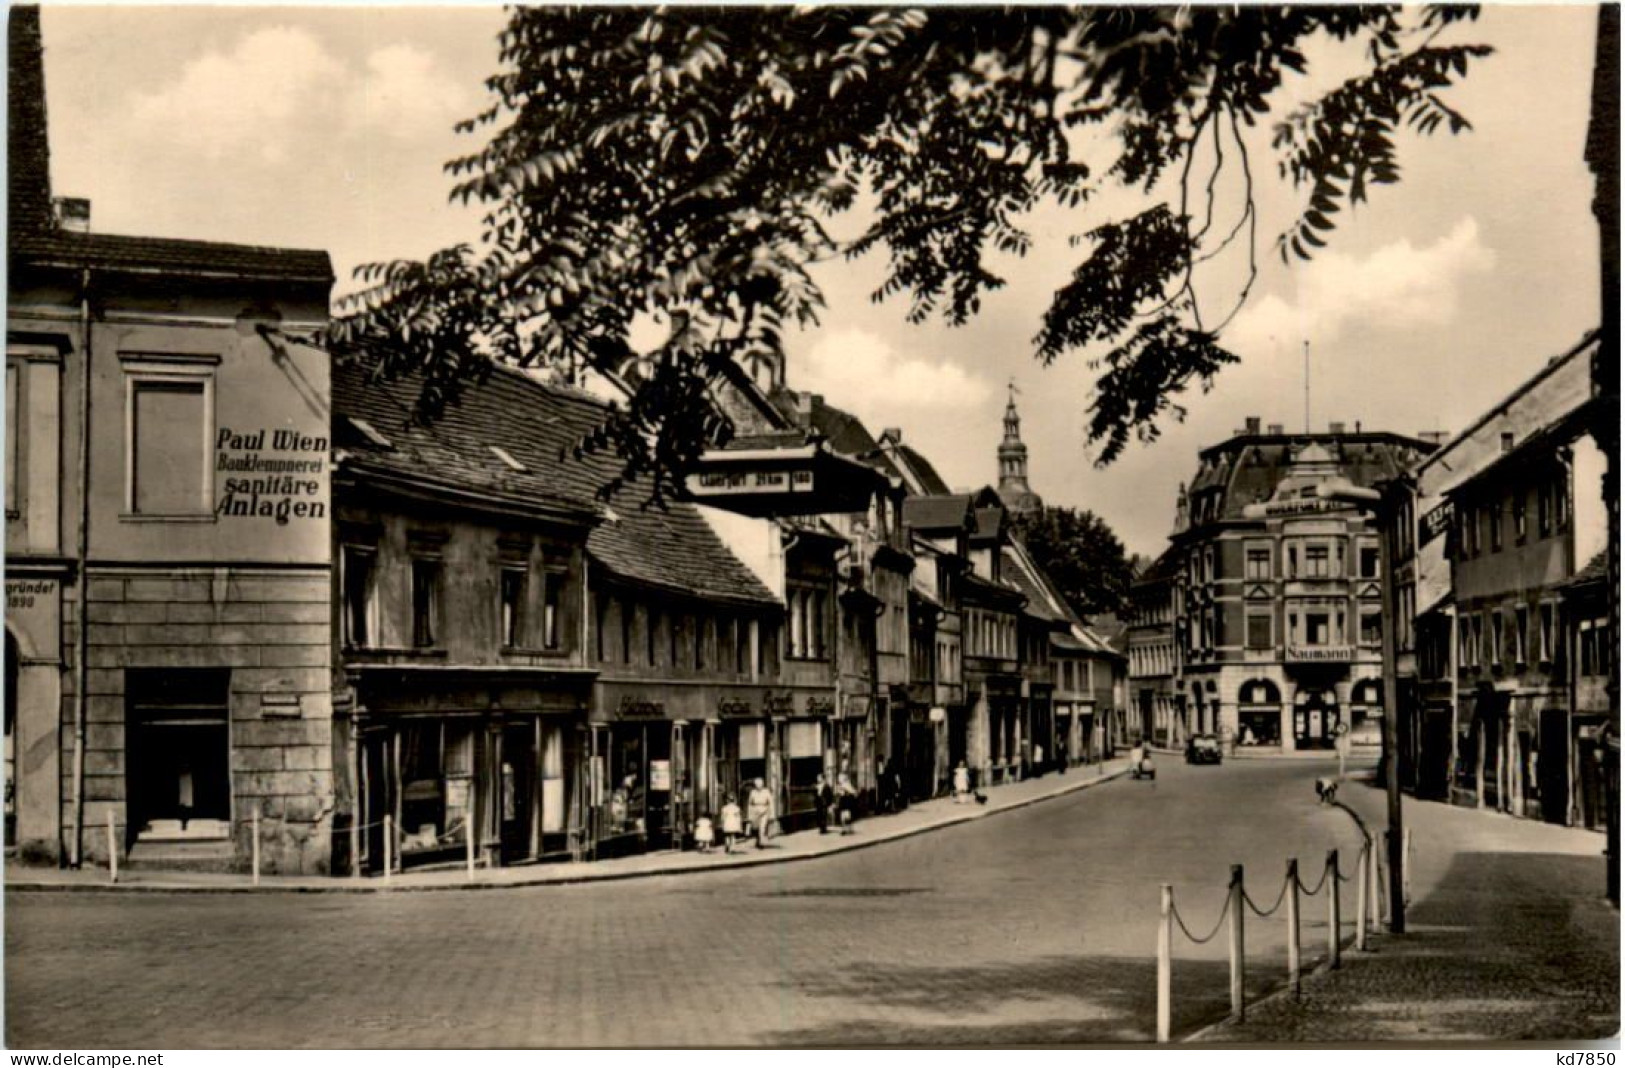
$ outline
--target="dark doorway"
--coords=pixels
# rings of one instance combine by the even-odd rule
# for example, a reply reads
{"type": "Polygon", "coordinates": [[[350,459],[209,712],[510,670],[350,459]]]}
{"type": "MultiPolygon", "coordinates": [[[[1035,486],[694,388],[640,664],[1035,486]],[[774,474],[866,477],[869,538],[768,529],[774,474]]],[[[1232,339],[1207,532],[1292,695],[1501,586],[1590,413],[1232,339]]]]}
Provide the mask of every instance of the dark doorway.
{"type": "Polygon", "coordinates": [[[1541,807],[1541,816],[1545,822],[1562,825],[1568,822],[1569,798],[1570,794],[1568,760],[1570,750],[1568,716],[1565,709],[1544,709],[1540,714],[1537,768],[1537,786],[1541,807]]]}
{"type": "Polygon", "coordinates": [[[127,673],[128,768],[127,775],[131,829],[136,833],[200,837],[230,833],[231,793],[229,766],[229,670],[177,669],[173,670],[132,670],[127,673]]]}
{"type": "Polygon", "coordinates": [[[505,864],[533,857],[537,851],[532,831],[536,828],[534,805],[536,796],[535,779],[537,760],[535,745],[536,728],[533,721],[509,722],[503,728],[500,770],[497,799],[502,860],[505,864]]]}

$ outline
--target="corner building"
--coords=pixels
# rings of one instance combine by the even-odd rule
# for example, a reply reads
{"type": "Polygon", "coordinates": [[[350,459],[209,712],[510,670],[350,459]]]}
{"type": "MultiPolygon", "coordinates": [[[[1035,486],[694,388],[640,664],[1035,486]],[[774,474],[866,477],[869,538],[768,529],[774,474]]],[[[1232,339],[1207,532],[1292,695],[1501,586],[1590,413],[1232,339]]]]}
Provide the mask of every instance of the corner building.
{"type": "Polygon", "coordinates": [[[1434,447],[1422,439],[1331,424],[1327,432],[1293,436],[1253,420],[1226,442],[1202,450],[1190,488],[1181,490],[1173,540],[1179,571],[1175,629],[1180,651],[1179,693],[1184,696],[1188,730],[1214,733],[1238,747],[1290,751],[1332,748],[1339,734],[1382,716],[1380,544],[1374,520],[1358,509],[1320,496],[1327,484],[1369,487],[1397,476],[1434,447]]]}

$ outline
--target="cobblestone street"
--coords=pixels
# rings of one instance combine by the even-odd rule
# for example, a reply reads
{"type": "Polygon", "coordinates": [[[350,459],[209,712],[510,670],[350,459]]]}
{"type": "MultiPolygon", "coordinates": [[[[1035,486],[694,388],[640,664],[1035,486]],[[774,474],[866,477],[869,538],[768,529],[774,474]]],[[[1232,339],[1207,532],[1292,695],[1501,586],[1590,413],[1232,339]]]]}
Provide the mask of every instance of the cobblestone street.
{"type": "MultiPolygon", "coordinates": [[[[1218,768],[1187,768],[1167,759],[1156,783],[1120,781],[1009,813],[849,854],[782,866],[602,884],[393,895],[8,893],[7,1038],[12,1046],[429,1046],[1013,1044],[1147,1041],[1152,1033],[1157,883],[1171,881],[1194,926],[1213,923],[1231,863],[1245,863],[1255,898],[1270,902],[1287,855],[1299,855],[1311,883],[1327,846],[1356,853],[1351,822],[1313,802],[1312,781],[1324,763],[1240,760],[1218,768]]],[[[1552,1037],[1613,1031],[1604,1011],[1617,997],[1614,914],[1594,906],[1602,875],[1599,837],[1433,806],[1410,805],[1418,846],[1416,953],[1403,965],[1416,981],[1446,996],[1439,969],[1505,1017],[1495,1034],[1552,1037]],[[1501,928],[1524,927],[1508,955],[1548,954],[1545,971],[1508,966],[1483,978],[1458,950],[1498,916],[1501,928]],[[1501,904],[1503,891],[1541,899],[1511,913],[1501,904]],[[1490,837],[1515,853],[1487,852],[1490,837]]],[[[1175,1035],[1185,1037],[1225,1015],[1227,994],[1222,939],[1207,947],[1176,946],[1175,1035]]],[[[1396,994],[1373,968],[1400,956],[1386,946],[1337,976],[1339,1037],[1381,1037],[1396,994]]],[[[1287,1013],[1275,1001],[1257,1010],[1237,1040],[1317,1040],[1330,1009],[1287,1013]]],[[[1278,988],[1284,975],[1280,922],[1249,923],[1249,988],[1256,997],[1278,988]]],[[[1326,937],[1321,910],[1304,908],[1306,959],[1319,960],[1326,937]]],[[[1351,784],[1345,794],[1368,817],[1381,810],[1378,792],[1351,784]]],[[[1482,1013],[1447,1017],[1453,1036],[1487,1024],[1482,1013]]],[[[1333,984],[1315,983],[1310,998],[1332,998],[1333,984]]]]}

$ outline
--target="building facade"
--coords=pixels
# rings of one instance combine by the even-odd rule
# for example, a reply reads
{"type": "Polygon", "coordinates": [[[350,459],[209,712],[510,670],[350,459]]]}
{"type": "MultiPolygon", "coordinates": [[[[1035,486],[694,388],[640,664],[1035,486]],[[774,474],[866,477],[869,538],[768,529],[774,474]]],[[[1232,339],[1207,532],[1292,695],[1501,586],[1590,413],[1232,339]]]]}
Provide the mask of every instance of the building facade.
{"type": "Polygon", "coordinates": [[[1189,730],[1214,734],[1239,747],[1290,751],[1333,748],[1338,736],[1382,715],[1380,546],[1374,519],[1354,506],[1327,499],[1322,492],[1336,486],[1369,487],[1394,478],[1433,447],[1423,440],[1334,424],[1324,433],[1291,435],[1252,420],[1227,442],[1203,450],[1189,491],[1182,490],[1173,541],[1179,562],[1174,621],[1189,730]]]}
{"type": "Polygon", "coordinates": [[[1175,629],[1175,606],[1179,573],[1177,555],[1172,548],[1161,555],[1135,579],[1130,589],[1127,637],[1130,714],[1142,736],[1164,746],[1181,746],[1190,732],[1184,721],[1184,693],[1180,683],[1179,645],[1175,629]]]}

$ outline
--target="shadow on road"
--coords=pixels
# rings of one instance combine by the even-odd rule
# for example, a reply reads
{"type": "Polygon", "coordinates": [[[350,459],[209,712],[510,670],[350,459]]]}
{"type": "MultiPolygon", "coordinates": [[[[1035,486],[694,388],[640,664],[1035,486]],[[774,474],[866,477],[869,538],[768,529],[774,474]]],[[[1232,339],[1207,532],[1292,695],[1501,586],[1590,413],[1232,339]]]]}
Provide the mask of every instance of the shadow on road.
{"type": "MultiPolygon", "coordinates": [[[[962,967],[905,967],[870,965],[800,977],[787,985],[798,996],[845,1001],[851,1008],[848,1021],[763,1034],[764,1043],[788,1046],[994,1046],[1104,1044],[1151,1041],[1155,1015],[1155,966],[1150,954],[1143,958],[1112,956],[1053,956],[999,964],[968,964],[962,967]]],[[[1224,1015],[1228,1008],[1228,967],[1222,962],[1179,962],[1175,972],[1175,1031],[1187,1031],[1224,1015]]]]}

